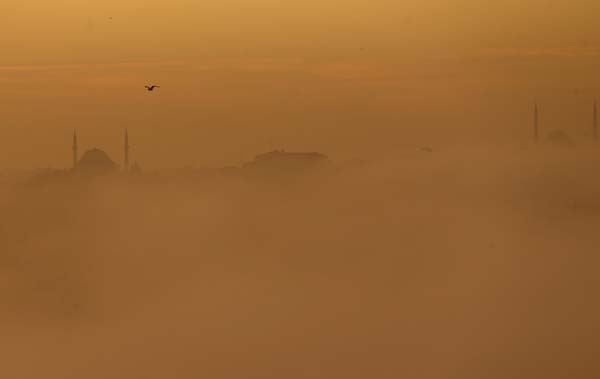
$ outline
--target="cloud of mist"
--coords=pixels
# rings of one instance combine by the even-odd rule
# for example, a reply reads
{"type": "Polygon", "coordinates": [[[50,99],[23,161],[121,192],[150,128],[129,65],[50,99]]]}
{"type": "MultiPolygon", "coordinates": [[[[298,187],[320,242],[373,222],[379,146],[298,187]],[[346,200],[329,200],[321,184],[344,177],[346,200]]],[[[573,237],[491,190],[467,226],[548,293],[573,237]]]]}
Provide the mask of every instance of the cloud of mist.
{"type": "Polygon", "coordinates": [[[576,149],[544,149],[419,152],[388,156],[385,160],[337,164],[324,171],[302,176],[251,177],[237,174],[212,175],[166,172],[135,177],[108,177],[89,181],[66,177],[47,181],[3,177],[0,224],[0,325],[3,372],[13,378],[161,378],[166,376],[228,378],[240,377],[417,378],[550,378],[586,376],[599,371],[592,356],[598,335],[595,326],[599,310],[593,299],[599,285],[596,279],[600,182],[592,175],[598,163],[596,150],[584,147],[576,149]]]}

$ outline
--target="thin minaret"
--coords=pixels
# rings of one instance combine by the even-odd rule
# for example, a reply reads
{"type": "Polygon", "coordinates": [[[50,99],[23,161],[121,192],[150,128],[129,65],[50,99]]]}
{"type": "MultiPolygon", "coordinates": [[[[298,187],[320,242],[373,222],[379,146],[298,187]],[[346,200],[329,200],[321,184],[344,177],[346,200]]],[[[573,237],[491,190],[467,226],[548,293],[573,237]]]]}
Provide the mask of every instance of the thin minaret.
{"type": "Polygon", "coordinates": [[[593,113],[593,135],[595,140],[599,139],[598,138],[598,115],[597,102],[594,102],[593,113]]]}
{"type": "Polygon", "coordinates": [[[78,158],[78,144],[76,130],[74,130],[73,139],[72,152],[73,150],[73,168],[75,168],[77,164],[78,158]]]}
{"type": "Polygon", "coordinates": [[[538,106],[539,105],[535,104],[534,109],[534,137],[537,142],[539,138],[539,113],[538,106]]]}
{"type": "Polygon", "coordinates": [[[130,146],[129,145],[128,131],[126,128],[125,132],[124,143],[124,169],[127,170],[129,169],[129,150],[130,146]]]}

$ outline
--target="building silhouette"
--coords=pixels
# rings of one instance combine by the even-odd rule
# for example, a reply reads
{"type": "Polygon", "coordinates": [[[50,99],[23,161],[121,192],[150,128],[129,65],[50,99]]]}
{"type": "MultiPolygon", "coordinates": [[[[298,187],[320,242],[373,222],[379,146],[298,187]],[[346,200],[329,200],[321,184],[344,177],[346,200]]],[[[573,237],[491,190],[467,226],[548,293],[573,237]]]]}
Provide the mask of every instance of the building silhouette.
{"type": "MultiPolygon", "coordinates": [[[[105,151],[95,148],[85,151],[83,155],[79,159],[78,152],[78,140],[76,131],[74,131],[72,148],[73,154],[73,164],[72,171],[77,173],[94,174],[108,173],[118,171],[119,167],[110,157],[105,151]]],[[[126,128],[124,138],[124,164],[123,169],[128,172],[129,169],[129,149],[130,149],[128,132],[126,128]]]]}
{"type": "Polygon", "coordinates": [[[275,150],[273,151],[257,155],[253,161],[246,164],[245,168],[273,171],[291,172],[319,167],[320,166],[328,161],[327,156],[317,152],[288,152],[281,150],[275,150]]]}
{"type": "Polygon", "coordinates": [[[75,172],[89,174],[97,174],[114,172],[118,169],[118,165],[112,161],[106,152],[97,148],[93,148],[85,152],[77,163],[75,168],[75,172]]]}

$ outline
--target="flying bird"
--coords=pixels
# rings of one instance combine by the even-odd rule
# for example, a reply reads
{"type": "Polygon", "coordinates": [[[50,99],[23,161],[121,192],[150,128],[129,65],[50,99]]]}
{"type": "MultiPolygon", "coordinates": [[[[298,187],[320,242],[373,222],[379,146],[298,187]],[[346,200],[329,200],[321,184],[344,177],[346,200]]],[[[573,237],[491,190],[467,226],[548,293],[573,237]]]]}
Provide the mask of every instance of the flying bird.
{"type": "Polygon", "coordinates": [[[161,87],[154,85],[150,85],[152,86],[145,86],[145,87],[148,91],[152,91],[156,88],[160,88],[161,87]]]}

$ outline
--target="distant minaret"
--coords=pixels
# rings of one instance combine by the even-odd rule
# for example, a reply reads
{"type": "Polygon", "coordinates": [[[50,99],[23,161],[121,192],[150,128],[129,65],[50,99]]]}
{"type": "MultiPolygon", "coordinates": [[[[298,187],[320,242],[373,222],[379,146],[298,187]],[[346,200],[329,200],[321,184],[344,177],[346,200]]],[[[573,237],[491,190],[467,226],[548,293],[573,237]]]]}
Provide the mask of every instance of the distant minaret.
{"type": "Polygon", "coordinates": [[[593,113],[593,135],[595,140],[599,139],[598,138],[598,113],[597,104],[598,103],[594,102],[593,113]]]}
{"type": "Polygon", "coordinates": [[[129,150],[130,146],[129,145],[128,131],[126,128],[125,132],[124,143],[124,168],[126,171],[129,170],[129,150]]]}
{"type": "Polygon", "coordinates": [[[73,139],[72,152],[73,150],[73,168],[75,168],[77,164],[78,158],[78,143],[77,139],[76,130],[74,130],[73,139]]]}
{"type": "Polygon", "coordinates": [[[539,115],[538,106],[539,105],[535,104],[534,109],[534,137],[537,142],[539,138],[539,115]]]}

